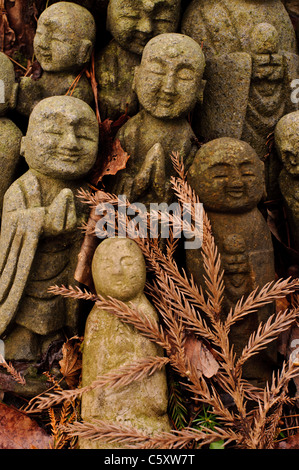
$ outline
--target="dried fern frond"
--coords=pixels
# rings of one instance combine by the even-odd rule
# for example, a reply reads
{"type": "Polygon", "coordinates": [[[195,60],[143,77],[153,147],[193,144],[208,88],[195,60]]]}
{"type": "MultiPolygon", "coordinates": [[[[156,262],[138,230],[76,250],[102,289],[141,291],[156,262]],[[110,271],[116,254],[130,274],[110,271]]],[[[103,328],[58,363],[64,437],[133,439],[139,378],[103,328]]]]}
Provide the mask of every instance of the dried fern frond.
{"type": "Polygon", "coordinates": [[[0,354],[0,366],[4,368],[11,376],[16,382],[22,385],[26,385],[26,381],[22,374],[16,370],[12,364],[13,363],[7,363],[7,362],[3,356],[3,355],[0,354]]]}

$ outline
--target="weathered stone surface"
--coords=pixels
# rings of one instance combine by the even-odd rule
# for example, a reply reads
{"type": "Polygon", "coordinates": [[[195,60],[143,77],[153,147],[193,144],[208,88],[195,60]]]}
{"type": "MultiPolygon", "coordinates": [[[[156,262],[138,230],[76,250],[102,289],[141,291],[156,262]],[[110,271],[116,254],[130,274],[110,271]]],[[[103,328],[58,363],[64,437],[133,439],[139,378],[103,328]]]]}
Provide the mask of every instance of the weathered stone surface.
{"type": "MultiPolygon", "coordinates": [[[[298,77],[299,67],[294,30],[287,12],[280,1],[263,2],[259,0],[253,1],[242,0],[208,1],[193,1],[186,12],[182,24],[182,31],[202,43],[207,60],[205,77],[207,81],[204,93],[202,106],[195,113],[193,126],[196,134],[207,140],[212,140],[221,137],[232,137],[248,142],[256,151],[262,160],[270,152],[267,143],[269,135],[273,132],[276,124],[283,115],[295,110],[297,106],[291,100],[292,89],[291,84],[292,80],[298,77]]],[[[266,161],[266,171],[267,191],[270,198],[275,198],[279,196],[277,181],[279,172],[279,163],[275,154],[271,152],[266,161]]]]}
{"type": "MultiPolygon", "coordinates": [[[[223,312],[226,316],[230,309],[243,295],[247,295],[254,289],[262,286],[275,279],[273,250],[270,232],[257,206],[263,195],[264,187],[263,163],[259,159],[256,153],[247,143],[231,138],[221,138],[205,143],[197,153],[188,175],[189,182],[198,195],[206,210],[212,226],[213,234],[221,256],[225,287],[223,312]]],[[[247,342],[251,333],[256,329],[261,321],[265,321],[273,311],[273,306],[263,308],[247,317],[232,327],[230,338],[238,355],[247,342]]],[[[266,352],[254,357],[252,361],[248,363],[244,370],[245,377],[258,383],[270,377],[275,364],[275,355],[271,347],[266,352]]],[[[201,250],[187,250],[186,255],[187,268],[199,285],[204,285],[204,271],[201,250]]]]}
{"type": "MultiPolygon", "coordinates": [[[[47,8],[39,17],[34,42],[34,52],[43,70],[43,75],[39,80],[35,81],[27,77],[21,79],[17,108],[20,113],[28,116],[35,105],[44,98],[52,96],[63,95],[72,92],[71,88],[78,74],[89,61],[95,41],[96,33],[95,21],[91,13],[81,6],[70,2],[59,2],[47,8]]],[[[91,104],[93,99],[92,89],[85,75],[83,75],[78,83],[72,95],[91,104]]]]}
{"type": "Polygon", "coordinates": [[[251,34],[253,27],[261,23],[269,23],[277,29],[280,40],[280,49],[287,52],[296,53],[297,49],[294,30],[288,14],[281,0],[249,0],[193,0],[185,12],[182,22],[182,32],[194,38],[199,44],[203,44],[203,50],[208,63],[213,57],[238,52],[250,52],[251,48],[251,34]]]}
{"type": "Polygon", "coordinates": [[[59,337],[62,328],[72,334],[77,331],[78,304],[49,294],[48,289],[51,285],[73,283],[73,276],[81,243],[81,234],[77,227],[87,218],[86,208],[75,197],[75,191],[85,184],[83,179],[94,163],[96,158],[98,147],[98,124],[95,114],[87,104],[75,97],[49,97],[36,105],[30,117],[26,136],[22,140],[21,150],[30,169],[11,185],[5,195],[0,240],[1,275],[0,302],[0,334],[6,345],[5,358],[11,360],[38,361],[43,351],[43,345],[48,344],[49,338],[59,337]]]}
{"type": "Polygon", "coordinates": [[[275,130],[275,141],[278,152],[282,162],[283,167],[279,177],[279,184],[287,215],[287,218],[291,233],[292,247],[299,251],[299,157],[298,153],[299,147],[299,111],[297,111],[284,116],[278,123],[275,130]]]}
{"type": "Polygon", "coordinates": [[[143,109],[122,127],[117,135],[124,149],[130,156],[126,168],[117,175],[113,192],[117,194],[124,194],[133,202],[139,201],[144,203],[157,202],[169,202],[173,196],[170,186],[170,178],[174,173],[170,156],[171,152],[179,152],[184,160],[186,167],[190,165],[197,148],[192,130],[186,118],[188,113],[192,110],[199,96],[201,87],[205,61],[201,49],[195,41],[188,37],[177,33],[170,33],[160,35],[150,40],[143,52],[141,63],[136,69],[134,79],[134,88],[143,109]]]}
{"type": "MultiPolygon", "coordinates": [[[[99,388],[83,394],[82,399],[81,413],[84,420],[89,421],[96,419],[132,426],[150,434],[170,430],[170,426],[167,414],[167,386],[165,373],[164,369],[144,379],[132,383],[127,386],[113,389],[107,388],[99,388]]],[[[86,386],[90,384],[100,376],[148,356],[162,356],[163,352],[160,347],[143,336],[133,327],[120,321],[116,316],[95,306],[90,313],[87,320],[84,337],[82,371],[82,385],[86,386]]],[[[143,293],[146,276],[145,262],[142,253],[137,245],[133,240],[112,238],[103,241],[96,250],[92,264],[92,271],[96,291],[103,296],[111,296],[137,308],[143,314],[149,318],[157,320],[157,313],[143,293]]],[[[110,448],[121,447],[114,444],[106,444],[102,442],[80,439],[80,448],[110,448]]]]}
{"type": "Polygon", "coordinates": [[[13,181],[15,176],[16,170],[20,161],[20,149],[22,133],[16,125],[9,119],[5,117],[5,114],[16,106],[16,99],[18,86],[15,80],[15,76],[13,64],[10,60],[4,53],[0,53],[0,77],[2,88],[1,87],[0,112],[0,159],[1,163],[0,186],[0,216],[2,211],[3,199],[5,192],[13,181]]]}
{"type": "Polygon", "coordinates": [[[140,57],[147,42],[153,37],[163,33],[175,32],[178,26],[180,11],[180,0],[110,0],[107,12],[107,30],[113,35],[113,40],[101,51],[96,56],[96,75],[99,86],[99,105],[102,119],[109,118],[114,120],[126,111],[132,117],[138,110],[138,101],[135,93],[132,89],[132,85],[135,67],[140,64],[140,57]]]}

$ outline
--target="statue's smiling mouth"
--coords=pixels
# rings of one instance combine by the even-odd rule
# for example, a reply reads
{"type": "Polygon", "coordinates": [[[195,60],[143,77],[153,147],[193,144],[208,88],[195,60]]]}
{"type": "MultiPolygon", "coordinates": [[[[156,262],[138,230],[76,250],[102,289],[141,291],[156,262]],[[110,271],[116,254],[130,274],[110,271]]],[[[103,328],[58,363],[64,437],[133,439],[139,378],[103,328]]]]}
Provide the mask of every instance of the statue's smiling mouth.
{"type": "Polygon", "coordinates": [[[82,154],[80,153],[76,153],[60,152],[56,152],[56,157],[60,159],[58,160],[62,160],[68,162],[77,162],[82,156],[82,154]]]}
{"type": "Polygon", "coordinates": [[[227,189],[227,194],[231,197],[238,199],[243,197],[244,195],[244,190],[240,189],[229,189],[228,191],[227,189]]]}

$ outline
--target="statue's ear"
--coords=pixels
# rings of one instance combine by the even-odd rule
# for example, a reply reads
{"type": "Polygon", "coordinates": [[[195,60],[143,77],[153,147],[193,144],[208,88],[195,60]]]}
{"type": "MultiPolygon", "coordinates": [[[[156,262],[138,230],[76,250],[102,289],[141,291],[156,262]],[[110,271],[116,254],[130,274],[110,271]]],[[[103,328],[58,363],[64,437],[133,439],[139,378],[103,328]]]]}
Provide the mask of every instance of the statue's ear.
{"type": "Polygon", "coordinates": [[[17,83],[14,83],[12,87],[11,94],[9,100],[9,107],[10,109],[14,109],[15,108],[17,104],[18,90],[19,87],[17,83]]]}
{"type": "Polygon", "coordinates": [[[78,55],[78,59],[80,63],[82,65],[87,63],[90,59],[92,51],[93,45],[91,41],[86,39],[81,41],[80,48],[78,55]]]}

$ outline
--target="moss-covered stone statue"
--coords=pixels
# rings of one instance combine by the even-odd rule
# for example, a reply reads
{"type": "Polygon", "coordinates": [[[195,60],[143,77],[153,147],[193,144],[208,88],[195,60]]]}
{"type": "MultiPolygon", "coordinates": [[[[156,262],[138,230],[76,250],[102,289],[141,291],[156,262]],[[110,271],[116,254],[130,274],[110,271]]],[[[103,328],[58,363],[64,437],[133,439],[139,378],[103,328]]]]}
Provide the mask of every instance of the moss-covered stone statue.
{"type": "Polygon", "coordinates": [[[17,92],[18,86],[15,80],[15,74],[13,65],[9,58],[4,53],[0,53],[0,159],[1,163],[0,186],[0,216],[1,216],[4,194],[15,178],[17,168],[20,161],[20,149],[22,134],[19,128],[15,125],[13,121],[6,117],[7,112],[16,107],[17,92]]]}
{"type": "Polygon", "coordinates": [[[275,130],[275,144],[283,165],[279,178],[279,184],[285,207],[289,226],[290,227],[292,247],[298,251],[299,251],[299,111],[284,116],[278,123],[275,130]]]}
{"type": "MultiPolygon", "coordinates": [[[[165,370],[163,369],[146,378],[135,382],[127,386],[115,389],[103,388],[98,388],[83,394],[82,399],[81,414],[84,421],[91,421],[96,418],[112,424],[116,423],[132,426],[149,434],[171,430],[167,414],[167,407],[168,397],[165,370]]],[[[88,317],[85,329],[83,350],[82,371],[82,386],[88,386],[101,375],[111,372],[124,365],[128,365],[137,360],[151,356],[163,356],[163,350],[154,343],[143,336],[132,326],[124,323],[111,313],[94,306],[88,317]]],[[[124,238],[109,238],[100,243],[95,252],[92,263],[92,271],[95,288],[97,293],[105,297],[110,296],[136,308],[150,319],[157,320],[157,313],[143,293],[146,277],[146,270],[144,258],[141,251],[135,241],[124,238]]],[[[99,441],[91,441],[84,439],[80,439],[80,448],[112,448],[121,446],[112,444],[105,444],[99,441]]]]}
{"type": "Polygon", "coordinates": [[[73,334],[77,331],[78,303],[73,304],[46,292],[50,286],[72,283],[82,236],[78,228],[88,215],[84,206],[75,196],[76,191],[84,185],[84,177],[94,164],[98,148],[98,123],[93,110],[84,102],[75,97],[48,97],[36,105],[30,117],[27,133],[22,142],[21,150],[30,169],[12,184],[5,194],[0,240],[0,336],[5,344],[5,356],[7,360],[25,361],[33,365],[37,363],[52,341],[66,338],[63,334],[73,334]]]}
{"type": "Polygon", "coordinates": [[[83,100],[89,104],[93,103],[93,93],[89,82],[84,73],[74,89],[72,88],[78,75],[90,59],[96,36],[96,28],[93,16],[87,9],[71,2],[58,2],[47,8],[39,17],[34,42],[34,51],[37,59],[43,69],[43,73],[40,79],[36,80],[27,77],[21,78],[17,110],[22,114],[29,116],[35,104],[46,97],[69,94],[83,100]]]}
{"type": "MultiPolygon", "coordinates": [[[[193,128],[196,134],[208,140],[226,136],[243,140],[250,144],[263,160],[269,152],[268,139],[279,119],[284,115],[295,110],[296,106],[291,100],[292,89],[291,84],[292,80],[298,77],[299,67],[294,29],[285,8],[280,0],[271,0],[266,2],[259,0],[206,0],[200,1],[196,0],[191,3],[184,16],[182,23],[182,32],[189,35],[201,44],[207,60],[207,65],[205,73],[206,85],[203,96],[203,103],[194,114],[193,128]]],[[[266,159],[265,172],[269,197],[278,197],[277,179],[279,172],[279,165],[276,155],[272,154],[266,159]]]]}
{"type": "Polygon", "coordinates": [[[195,41],[188,37],[177,33],[169,33],[160,35],[150,40],[144,49],[140,66],[136,68],[133,85],[141,105],[142,110],[121,127],[117,135],[125,151],[130,155],[126,169],[119,172],[116,176],[113,192],[117,194],[124,194],[133,202],[152,203],[167,202],[171,201],[173,194],[170,188],[170,178],[174,173],[170,156],[171,152],[179,152],[184,161],[187,169],[193,159],[197,148],[194,134],[187,119],[187,115],[193,108],[200,94],[205,61],[201,48],[195,41]]]}
{"type": "Polygon", "coordinates": [[[269,23],[277,29],[280,40],[280,48],[284,51],[294,53],[297,51],[296,40],[294,30],[289,16],[281,0],[242,0],[192,0],[185,13],[182,20],[182,32],[194,38],[198,43],[202,44],[204,53],[208,62],[215,57],[238,52],[251,50],[251,33],[253,28],[260,23],[269,23]]]}
{"type": "MultiPolygon", "coordinates": [[[[221,256],[225,287],[223,307],[223,312],[225,316],[240,298],[247,295],[255,288],[262,287],[267,283],[275,279],[273,250],[270,232],[264,219],[257,207],[264,193],[264,165],[255,152],[248,144],[240,140],[224,137],[209,142],[203,145],[196,155],[188,175],[188,181],[197,194],[204,207],[211,222],[213,234],[221,256]]],[[[247,342],[251,333],[256,329],[261,321],[265,321],[273,312],[273,306],[267,306],[246,317],[232,327],[231,340],[234,344],[235,350],[238,355],[247,342]]],[[[245,377],[259,384],[270,377],[275,364],[275,355],[271,348],[259,355],[254,357],[244,370],[245,377]]],[[[199,285],[204,285],[204,275],[202,255],[200,250],[186,250],[186,257],[187,268],[199,285]]]]}
{"type": "Polygon", "coordinates": [[[162,33],[176,32],[180,15],[180,0],[110,0],[107,12],[107,29],[113,36],[112,41],[101,51],[97,54],[95,67],[97,80],[99,84],[99,104],[102,119],[109,118],[114,120],[127,111],[130,117],[138,112],[138,100],[132,86],[135,67],[140,64],[141,55],[145,45],[151,38],[162,33]]]}

